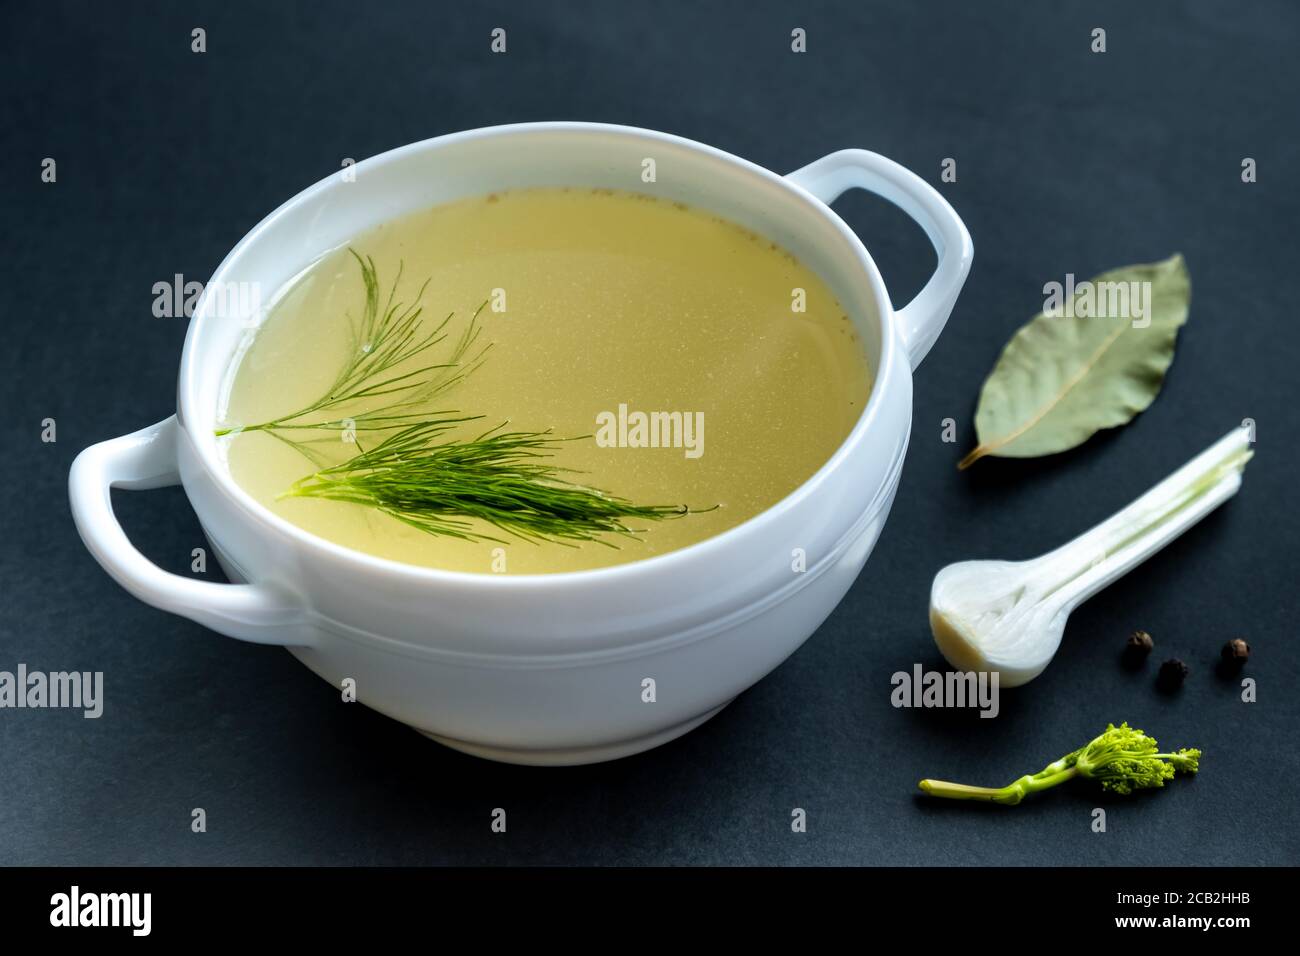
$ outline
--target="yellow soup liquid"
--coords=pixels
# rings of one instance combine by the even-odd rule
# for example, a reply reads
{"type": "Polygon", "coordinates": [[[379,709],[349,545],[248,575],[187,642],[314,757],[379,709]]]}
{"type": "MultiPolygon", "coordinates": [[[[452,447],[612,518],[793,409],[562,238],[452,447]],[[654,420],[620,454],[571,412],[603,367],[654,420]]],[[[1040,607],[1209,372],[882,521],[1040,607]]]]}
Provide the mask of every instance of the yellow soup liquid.
{"type": "MultiPolygon", "coordinates": [[[[233,366],[221,415],[223,429],[263,423],[310,405],[327,392],[355,346],[352,328],[365,306],[363,279],[352,249],[375,263],[380,300],[422,305],[421,328],[427,332],[450,313],[449,338],[415,359],[408,369],[443,361],[479,306],[480,345],[491,343],[482,363],[430,407],[485,417],[449,436],[470,438],[505,420],[511,430],[552,431],[556,437],[591,436],[561,443],[550,460],[572,472],[569,479],[642,505],[680,505],[711,510],[665,520],[626,520],[641,533],[570,545],[520,540],[480,520],[472,530],[501,540],[469,541],[423,532],[362,504],[278,495],[318,467],[286,440],[313,438],[312,453],[332,465],[358,453],[345,429],[233,433],[222,438],[233,477],[254,498],[287,521],[339,545],[398,561],[456,571],[531,574],[592,569],[661,555],[722,533],[780,501],[821,467],[851,431],[869,395],[871,373],[854,327],[822,280],[774,242],[704,211],[641,194],[574,188],[540,188],[503,192],[442,205],[383,224],[324,256],[276,294],[267,316],[233,366]],[[648,447],[650,430],[637,428],[637,414],[679,413],[675,421],[661,416],[658,447],[648,447]]],[[[366,410],[364,402],[300,420],[336,420],[366,410]]],[[[355,439],[369,449],[384,436],[360,431],[355,439]]]]}

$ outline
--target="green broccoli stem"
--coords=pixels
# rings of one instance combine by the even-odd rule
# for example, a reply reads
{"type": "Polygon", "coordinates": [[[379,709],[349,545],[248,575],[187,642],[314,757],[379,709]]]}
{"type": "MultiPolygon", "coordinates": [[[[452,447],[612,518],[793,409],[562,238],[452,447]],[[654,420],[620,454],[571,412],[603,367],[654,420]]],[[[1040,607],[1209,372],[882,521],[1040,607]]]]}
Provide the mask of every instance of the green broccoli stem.
{"type": "Polygon", "coordinates": [[[951,799],[993,802],[1006,805],[1014,805],[1020,803],[1026,795],[1056,786],[1075,777],[1079,772],[1075,764],[1077,751],[1055,761],[1037,773],[1024,776],[1001,788],[979,787],[929,779],[922,780],[919,784],[920,789],[933,796],[951,799]]]}
{"type": "Polygon", "coordinates": [[[1103,733],[1083,747],[1064,756],[1037,773],[1025,776],[1002,788],[985,788],[928,779],[922,780],[918,786],[926,793],[941,798],[993,802],[1006,805],[1018,805],[1028,794],[1056,786],[1077,776],[1094,780],[1105,790],[1124,795],[1140,789],[1161,787],[1178,772],[1198,773],[1201,751],[1190,747],[1171,753],[1158,753],[1156,740],[1125,722],[1118,727],[1110,723],[1103,733]]]}

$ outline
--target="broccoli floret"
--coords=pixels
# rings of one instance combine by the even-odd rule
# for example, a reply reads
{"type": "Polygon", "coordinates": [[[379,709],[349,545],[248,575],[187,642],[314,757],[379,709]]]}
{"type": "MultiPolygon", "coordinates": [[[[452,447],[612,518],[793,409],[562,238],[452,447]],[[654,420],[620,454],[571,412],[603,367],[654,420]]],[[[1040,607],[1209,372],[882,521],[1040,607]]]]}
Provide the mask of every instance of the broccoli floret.
{"type": "Polygon", "coordinates": [[[1019,803],[1027,794],[1055,786],[1075,777],[1085,777],[1097,780],[1103,789],[1122,795],[1141,789],[1161,787],[1178,772],[1195,773],[1199,770],[1200,749],[1184,749],[1171,753],[1160,753],[1155,739],[1123,723],[1119,727],[1109,724],[1103,733],[1083,747],[1055,761],[1036,774],[1027,775],[1002,788],[976,787],[928,779],[920,781],[919,788],[932,795],[952,799],[972,799],[1012,805],[1019,803]]]}
{"type": "Polygon", "coordinates": [[[1163,787],[1165,780],[1173,778],[1178,769],[1195,774],[1199,767],[1200,750],[1184,749],[1171,754],[1158,753],[1157,741],[1125,723],[1117,727],[1109,724],[1106,731],[1078,752],[1075,766],[1082,775],[1096,778],[1104,789],[1126,795],[1137,789],[1163,787]]]}

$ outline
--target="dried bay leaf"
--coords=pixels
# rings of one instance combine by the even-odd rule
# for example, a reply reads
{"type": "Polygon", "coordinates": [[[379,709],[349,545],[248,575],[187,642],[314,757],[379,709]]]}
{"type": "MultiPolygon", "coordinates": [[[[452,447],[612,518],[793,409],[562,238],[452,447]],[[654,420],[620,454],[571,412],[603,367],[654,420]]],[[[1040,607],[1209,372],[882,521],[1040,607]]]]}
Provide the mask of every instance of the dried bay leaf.
{"type": "Polygon", "coordinates": [[[982,388],[975,419],[978,446],[957,465],[962,470],[984,456],[1023,458],[1044,456],[1074,448],[1102,429],[1123,425],[1150,405],[1160,390],[1173,358],[1178,330],[1186,321],[1190,299],[1190,278],[1180,253],[1160,262],[1128,266],[1109,271],[1079,285],[1068,304],[1048,315],[1040,312],[1014,334],[982,388]]]}

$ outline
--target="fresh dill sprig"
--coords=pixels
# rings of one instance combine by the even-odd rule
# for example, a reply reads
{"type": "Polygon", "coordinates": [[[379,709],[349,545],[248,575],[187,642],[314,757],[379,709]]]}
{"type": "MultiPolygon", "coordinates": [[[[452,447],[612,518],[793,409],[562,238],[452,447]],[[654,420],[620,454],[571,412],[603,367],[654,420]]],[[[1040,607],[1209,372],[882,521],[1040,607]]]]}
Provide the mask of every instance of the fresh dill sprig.
{"type": "Polygon", "coordinates": [[[294,434],[326,431],[379,432],[404,428],[425,418],[429,402],[460,383],[481,364],[491,344],[483,346],[470,358],[482,330],[477,320],[486,302],[475,311],[468,325],[453,345],[448,361],[399,372],[394,370],[449,338],[447,327],[455,313],[449,314],[427,334],[421,334],[421,301],[430,281],[426,279],[411,307],[394,300],[402,274],[402,266],[381,309],[378,272],[371,257],[364,257],[348,247],[360,269],[366,297],[360,318],[352,323],[352,341],[348,356],[330,387],[315,401],[293,412],[262,423],[218,429],[216,435],[263,430],[298,449],[319,465],[322,461],[305,446],[322,441],[294,434]],[[378,403],[343,416],[344,409],[378,399],[378,403]]]}
{"type": "Polygon", "coordinates": [[[341,464],[327,467],[294,483],[281,497],[321,498],[370,506],[423,532],[468,540],[506,542],[476,529],[470,519],[478,519],[526,541],[568,543],[593,541],[613,547],[597,535],[634,536],[639,532],[625,524],[625,519],[659,520],[688,514],[686,506],[644,506],[562,479],[566,470],[546,461],[564,439],[551,436],[549,432],[504,431],[504,423],[469,439],[450,438],[447,433],[483,416],[450,417],[450,412],[411,426],[386,437],[381,443],[341,464]]]}

